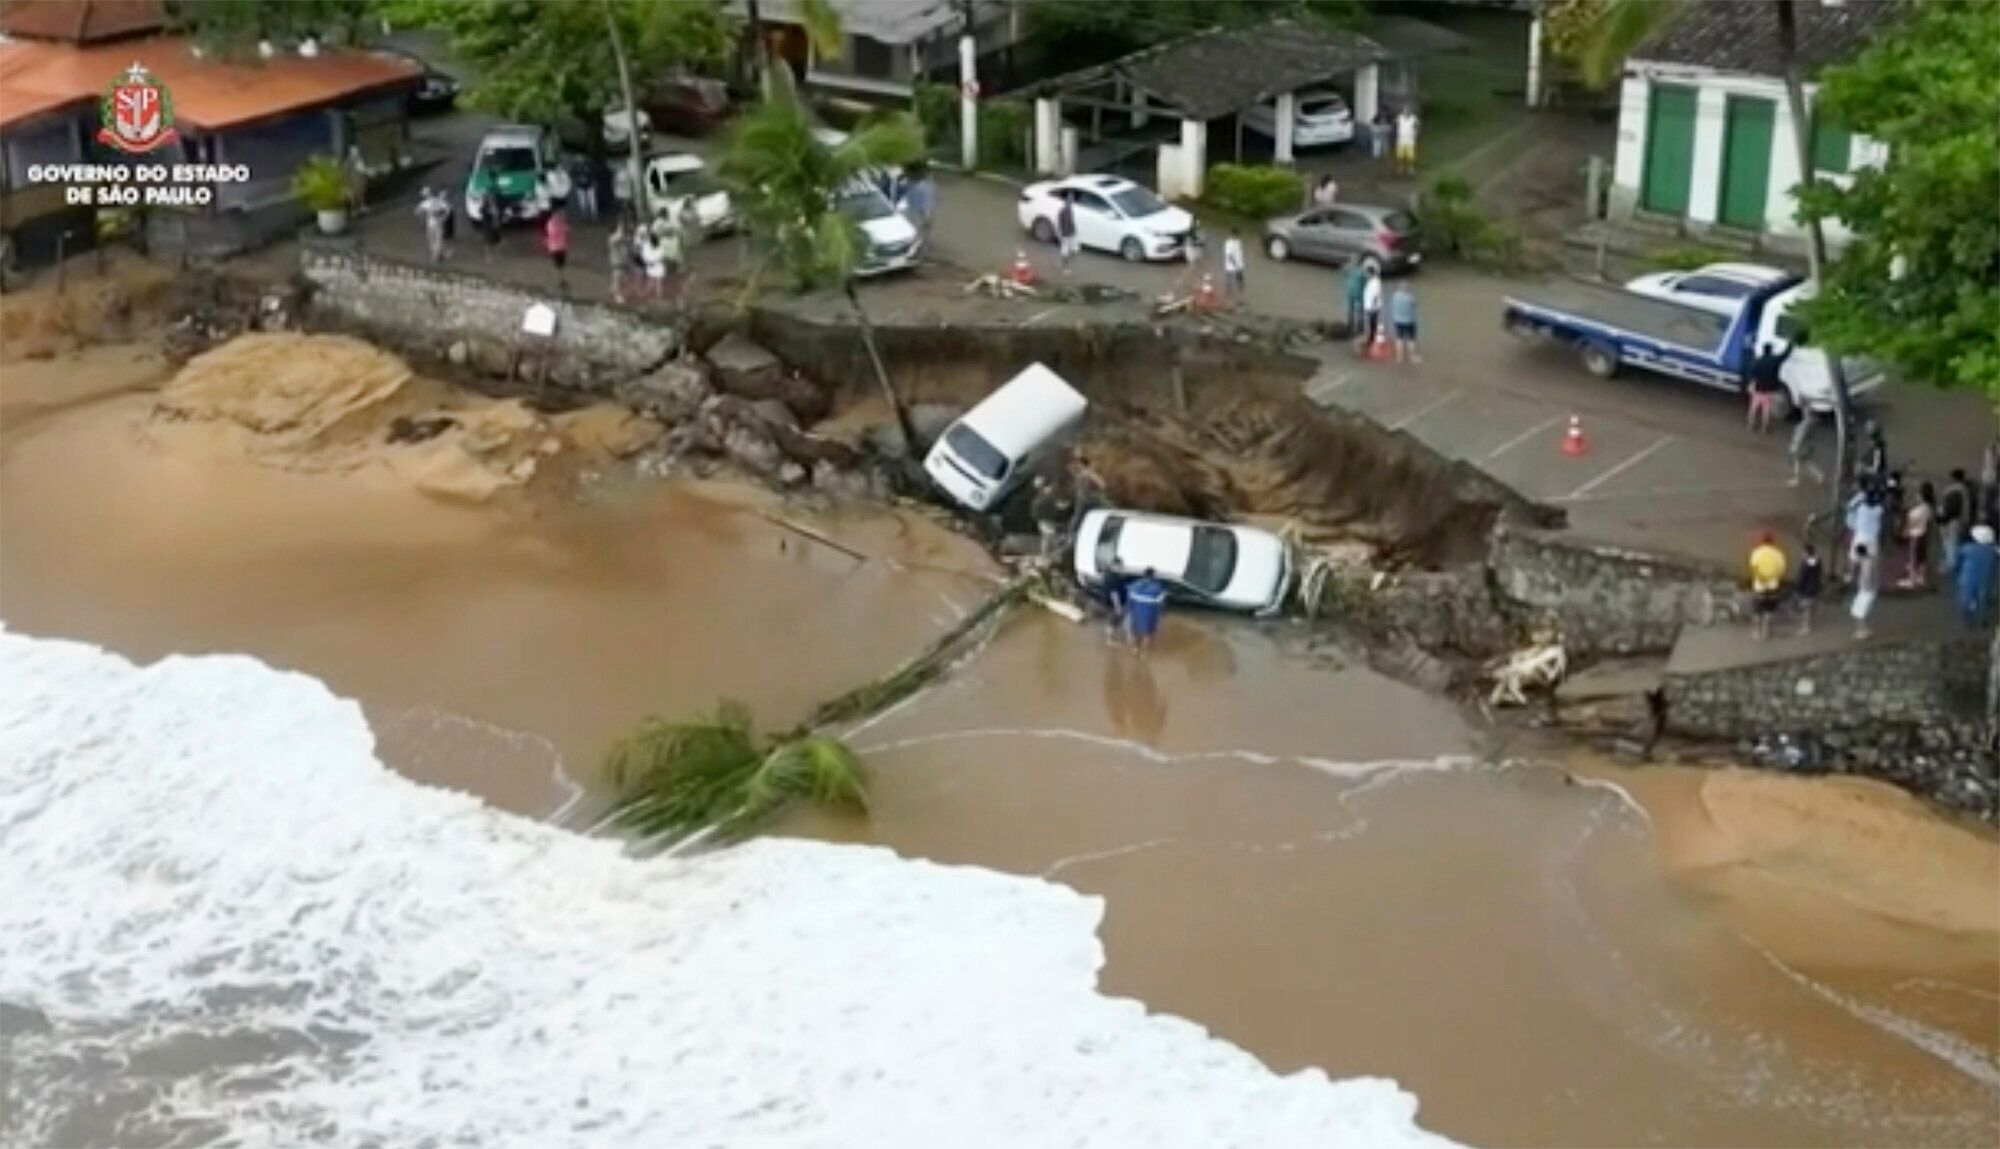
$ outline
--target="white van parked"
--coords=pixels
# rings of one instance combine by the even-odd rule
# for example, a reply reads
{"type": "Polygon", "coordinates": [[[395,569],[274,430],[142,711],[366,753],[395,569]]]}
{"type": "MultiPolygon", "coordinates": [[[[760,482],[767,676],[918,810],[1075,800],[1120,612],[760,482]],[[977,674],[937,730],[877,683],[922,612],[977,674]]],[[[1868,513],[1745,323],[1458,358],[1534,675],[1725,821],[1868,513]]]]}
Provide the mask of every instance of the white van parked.
{"type": "Polygon", "coordinates": [[[960,504],[975,511],[988,511],[1027,476],[1034,462],[1059,444],[1080,424],[1087,408],[1087,399],[1051,370],[1039,363],[1029,366],[948,427],[925,458],[925,469],[935,483],[960,504]]]}

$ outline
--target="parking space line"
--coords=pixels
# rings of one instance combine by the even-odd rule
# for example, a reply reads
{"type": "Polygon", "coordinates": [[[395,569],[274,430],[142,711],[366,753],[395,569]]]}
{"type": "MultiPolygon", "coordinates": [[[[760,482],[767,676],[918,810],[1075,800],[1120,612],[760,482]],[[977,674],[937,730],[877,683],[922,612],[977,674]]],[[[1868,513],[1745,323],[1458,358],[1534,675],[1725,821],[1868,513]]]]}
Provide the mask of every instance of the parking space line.
{"type": "Polygon", "coordinates": [[[1389,425],[1389,430],[1401,430],[1440,409],[1458,397],[1462,392],[1454,389],[1409,415],[1389,425]]]}
{"type": "Polygon", "coordinates": [[[1520,434],[1497,447],[1486,456],[1489,461],[1497,458],[1516,447],[1521,445],[1543,432],[1552,428],[1562,421],[1563,416],[1558,414],[1520,434]]]}
{"type": "Polygon", "coordinates": [[[1798,486],[1782,481],[1772,481],[1764,483],[1725,485],[1693,485],[1649,488],[1638,492],[1623,492],[1580,496],[1572,495],[1562,497],[1559,502],[1592,502],[1654,498],[1679,498],[1705,496],[1743,495],[1800,490],[1798,486]]]}
{"type": "Polygon", "coordinates": [[[1605,471],[1568,494],[1556,501],[1574,501],[1642,462],[1676,439],[1674,435],[1660,437],[1652,444],[1605,471]]]}
{"type": "Polygon", "coordinates": [[[1307,397],[1322,405],[1328,402],[1331,393],[1344,386],[1354,378],[1354,372],[1345,372],[1330,381],[1323,381],[1316,383],[1306,391],[1307,397]]]}

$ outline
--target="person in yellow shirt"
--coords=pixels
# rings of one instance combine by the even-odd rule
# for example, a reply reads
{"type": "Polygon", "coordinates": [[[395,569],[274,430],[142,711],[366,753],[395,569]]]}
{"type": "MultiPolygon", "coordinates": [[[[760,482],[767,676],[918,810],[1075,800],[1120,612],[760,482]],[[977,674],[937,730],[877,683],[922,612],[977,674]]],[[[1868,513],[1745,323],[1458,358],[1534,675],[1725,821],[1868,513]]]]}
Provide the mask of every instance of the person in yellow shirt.
{"type": "Polygon", "coordinates": [[[1771,619],[1781,602],[1783,585],[1787,570],[1787,558],[1777,544],[1773,534],[1765,531],[1750,553],[1748,562],[1753,603],[1753,636],[1760,641],[1768,638],[1771,619]]]}

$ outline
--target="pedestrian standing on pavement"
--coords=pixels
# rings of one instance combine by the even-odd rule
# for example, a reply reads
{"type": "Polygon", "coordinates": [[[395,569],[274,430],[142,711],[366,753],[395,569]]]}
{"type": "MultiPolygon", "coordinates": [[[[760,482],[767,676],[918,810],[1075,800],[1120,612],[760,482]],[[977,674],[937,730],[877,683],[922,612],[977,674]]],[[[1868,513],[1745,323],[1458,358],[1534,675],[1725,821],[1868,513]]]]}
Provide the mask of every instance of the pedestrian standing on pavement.
{"type": "Polygon", "coordinates": [[[1871,420],[1867,423],[1865,444],[1857,458],[1857,478],[1865,482],[1871,480],[1878,483],[1887,477],[1888,465],[1885,432],[1879,420],[1871,420]]]}
{"type": "Polygon", "coordinates": [[[1964,542],[1971,523],[1971,493],[1966,473],[1962,468],[1954,468],[1943,494],[1937,519],[1937,528],[1942,550],[1940,570],[1948,577],[1955,568],[1957,551],[1964,542]]]}
{"type": "Polygon", "coordinates": [[[1819,556],[1814,545],[1809,542],[1803,545],[1795,589],[1799,619],[1799,635],[1804,636],[1811,633],[1819,599],[1824,591],[1824,573],[1819,556]]]}
{"type": "Polygon", "coordinates": [[[368,170],[366,162],[358,145],[349,147],[345,163],[348,195],[350,209],[356,216],[366,212],[366,194],[368,182],[368,170]]]}
{"type": "Polygon", "coordinates": [[[1141,578],[1130,585],[1127,591],[1127,610],[1132,641],[1141,651],[1150,649],[1162,619],[1167,598],[1165,586],[1157,578],[1154,569],[1146,568],[1141,578]]]}
{"type": "Polygon", "coordinates": [[[1396,359],[1398,363],[1421,363],[1418,351],[1417,302],[1408,281],[1401,282],[1391,297],[1389,305],[1390,318],[1395,346],[1396,359]]]}
{"type": "Polygon", "coordinates": [[[1363,328],[1365,320],[1364,302],[1366,293],[1367,271],[1358,259],[1348,262],[1343,279],[1346,307],[1346,333],[1349,339],[1359,339],[1364,335],[1363,328]]]}
{"type": "Polygon", "coordinates": [[[662,298],[678,298],[682,285],[682,278],[685,261],[685,243],[682,230],[677,222],[669,218],[656,222],[655,229],[664,276],[657,282],[662,298]]]}
{"type": "Polygon", "coordinates": [[[1849,533],[1850,578],[1862,552],[1875,556],[1878,562],[1881,551],[1880,545],[1884,514],[1883,497],[1880,488],[1872,485],[1859,491],[1851,498],[1848,506],[1846,523],[1849,533]]]}
{"type": "Polygon", "coordinates": [[[666,259],[659,237],[650,229],[641,228],[639,233],[638,250],[645,277],[645,286],[642,293],[642,298],[653,300],[661,299],[665,296],[666,259]]]}
{"type": "Polygon", "coordinates": [[[584,157],[577,161],[572,179],[577,206],[582,220],[593,221],[599,218],[601,204],[596,166],[590,158],[584,157]]]}
{"type": "Polygon", "coordinates": [[[1382,320],[1383,316],[1383,290],[1379,269],[1369,265],[1365,270],[1362,301],[1363,329],[1360,349],[1365,355],[1373,343],[1383,338],[1382,320]]]}
{"type": "Polygon", "coordinates": [[[2000,553],[1996,553],[1994,527],[1983,523],[1972,528],[1967,542],[1959,548],[1953,573],[1958,611],[1961,620],[1968,628],[1977,630],[1985,625],[1996,572],[1996,566],[2000,566],[2000,553]]]}
{"type": "Polygon", "coordinates": [[[495,190],[490,185],[479,197],[479,223],[485,243],[485,259],[490,263],[495,256],[502,240],[503,206],[495,190]]]}
{"type": "Polygon", "coordinates": [[[1782,367],[1790,352],[1790,346],[1780,351],[1776,344],[1766,342],[1753,361],[1748,372],[1748,405],[1745,425],[1754,432],[1761,434],[1769,431],[1778,396],[1783,387],[1781,376],[1782,367]]]}
{"type": "Polygon", "coordinates": [[[427,186],[421,189],[419,200],[415,209],[424,229],[427,248],[433,263],[443,263],[448,257],[446,226],[451,210],[448,202],[443,195],[427,186]]]}
{"type": "Polygon", "coordinates": [[[1371,158],[1377,161],[1382,160],[1388,153],[1393,129],[1392,124],[1385,110],[1378,109],[1376,115],[1369,126],[1370,136],[1371,158]]]}
{"type": "Polygon", "coordinates": [[[614,227],[607,237],[607,252],[611,295],[614,301],[621,304],[626,301],[625,280],[634,258],[633,245],[624,221],[621,217],[614,223],[614,227]]]}
{"type": "Polygon", "coordinates": [[[1077,226],[1073,206],[1069,200],[1064,199],[1059,206],[1056,222],[1060,260],[1063,274],[1069,275],[1071,260],[1078,250],[1077,226]]]}
{"type": "Polygon", "coordinates": [[[1800,410],[1800,419],[1793,433],[1787,452],[1791,467],[1789,485],[1798,486],[1802,469],[1811,470],[1815,482],[1820,481],[1822,476],[1816,467],[1810,463],[1813,435],[1818,415],[1810,409],[1800,410]]]}
{"type": "Polygon", "coordinates": [[[1240,299],[1246,288],[1246,262],[1244,246],[1241,239],[1240,229],[1233,228],[1223,246],[1223,267],[1225,275],[1225,288],[1231,295],[1240,299]]]}
{"type": "Polygon", "coordinates": [[[1934,486],[1926,481],[1920,484],[1917,498],[1911,502],[1903,516],[1901,533],[1906,545],[1905,576],[1900,585],[1906,588],[1929,589],[1931,568],[1930,555],[1937,513],[1937,498],[1934,486]]]}
{"type": "Polygon", "coordinates": [[[1856,625],[1854,636],[1857,641],[1864,641],[1872,635],[1867,623],[1876,602],[1879,582],[1879,565],[1874,549],[1864,544],[1856,544],[1852,553],[1852,575],[1854,590],[1849,612],[1856,625]]]}
{"type": "Polygon", "coordinates": [[[1772,617],[1780,605],[1788,561],[1772,533],[1764,531],[1748,556],[1749,581],[1753,599],[1753,638],[1760,641],[1768,639],[1772,617]]]}
{"type": "Polygon", "coordinates": [[[1419,118],[1413,105],[1405,104],[1396,119],[1395,136],[1396,159],[1398,170],[1405,175],[1412,175],[1416,172],[1419,118]]]}
{"type": "Polygon", "coordinates": [[[928,244],[936,211],[937,191],[935,181],[925,163],[917,162],[910,166],[907,185],[903,191],[902,208],[918,232],[921,242],[928,244]]]}
{"type": "Polygon", "coordinates": [[[566,266],[569,238],[569,230],[565,210],[559,206],[549,212],[544,222],[543,235],[544,248],[555,270],[559,286],[566,290],[566,266]]]}

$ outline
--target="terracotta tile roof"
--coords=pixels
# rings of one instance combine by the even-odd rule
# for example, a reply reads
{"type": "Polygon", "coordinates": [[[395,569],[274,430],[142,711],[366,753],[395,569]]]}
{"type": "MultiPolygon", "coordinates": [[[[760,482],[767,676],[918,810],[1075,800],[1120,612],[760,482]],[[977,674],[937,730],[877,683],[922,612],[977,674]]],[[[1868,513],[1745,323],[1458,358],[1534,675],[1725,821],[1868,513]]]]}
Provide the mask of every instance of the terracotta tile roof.
{"type": "MultiPolygon", "coordinates": [[[[1683,12],[1632,53],[1632,60],[1689,65],[1775,77],[1782,70],[1776,49],[1777,24],[1774,4],[1744,0],[1682,0],[1683,12]]],[[[1850,0],[1835,7],[1811,1],[1794,4],[1797,19],[1799,64],[1806,75],[1849,58],[1902,14],[1903,0],[1850,0]]]]}
{"type": "Polygon", "coordinates": [[[165,24],[163,7],[159,0],[7,0],[0,8],[0,31],[15,37],[86,44],[160,30],[165,24]]]}
{"type": "Polygon", "coordinates": [[[134,62],[143,65],[168,91],[178,126],[215,130],[418,80],[421,68],[409,58],[388,53],[324,49],[318,57],[306,58],[289,53],[267,60],[232,63],[194,56],[182,37],[157,38],[87,46],[16,41],[0,43],[0,127],[65,104],[98,99],[134,62]]]}

